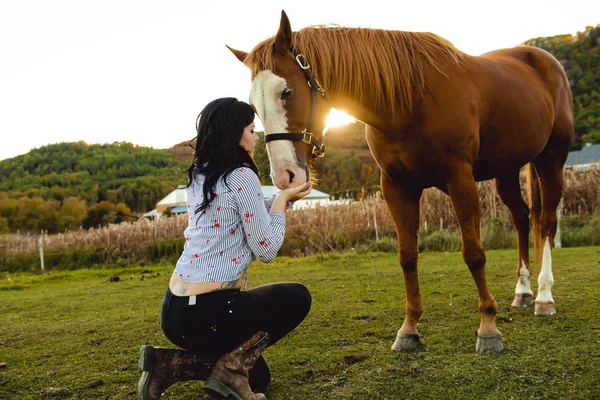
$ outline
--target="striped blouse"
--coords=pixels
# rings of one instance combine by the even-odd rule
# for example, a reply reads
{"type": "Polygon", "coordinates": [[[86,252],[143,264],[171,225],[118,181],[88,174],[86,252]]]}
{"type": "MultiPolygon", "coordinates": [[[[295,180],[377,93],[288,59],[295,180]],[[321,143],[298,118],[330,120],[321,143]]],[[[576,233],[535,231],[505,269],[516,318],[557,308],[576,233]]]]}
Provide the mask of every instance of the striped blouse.
{"type": "Polygon", "coordinates": [[[187,188],[188,226],[184,233],[186,241],[183,252],[176,265],[175,271],[182,281],[191,283],[204,282],[225,282],[237,280],[247,269],[249,264],[256,258],[266,263],[274,259],[283,242],[285,233],[285,214],[281,212],[269,212],[275,196],[264,200],[259,178],[251,169],[242,167],[234,170],[227,176],[225,185],[223,177],[219,178],[213,190],[215,197],[206,210],[196,215],[195,209],[202,203],[204,176],[198,173],[191,185],[187,188]]]}

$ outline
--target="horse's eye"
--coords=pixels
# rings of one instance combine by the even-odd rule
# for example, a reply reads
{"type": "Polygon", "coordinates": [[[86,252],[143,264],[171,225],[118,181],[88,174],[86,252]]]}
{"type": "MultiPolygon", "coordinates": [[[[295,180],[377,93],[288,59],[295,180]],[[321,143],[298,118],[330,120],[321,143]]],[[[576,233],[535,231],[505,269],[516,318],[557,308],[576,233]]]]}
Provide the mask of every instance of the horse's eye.
{"type": "Polygon", "coordinates": [[[291,89],[287,88],[285,88],[282,93],[281,95],[281,99],[283,100],[288,99],[291,95],[292,92],[291,89]]]}

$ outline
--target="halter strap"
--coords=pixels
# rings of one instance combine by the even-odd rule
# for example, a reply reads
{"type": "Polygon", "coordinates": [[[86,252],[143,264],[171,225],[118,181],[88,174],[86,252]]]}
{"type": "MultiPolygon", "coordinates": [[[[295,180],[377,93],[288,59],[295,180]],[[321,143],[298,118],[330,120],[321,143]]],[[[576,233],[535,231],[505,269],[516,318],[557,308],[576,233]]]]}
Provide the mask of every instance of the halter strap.
{"type": "Polygon", "coordinates": [[[311,105],[310,118],[306,128],[300,133],[274,133],[265,135],[265,142],[280,140],[300,141],[303,143],[313,147],[313,158],[325,156],[325,146],[322,141],[316,138],[313,131],[314,120],[316,116],[316,105],[318,92],[325,100],[329,100],[329,95],[322,87],[311,71],[310,66],[305,56],[297,51],[293,45],[289,49],[298,65],[299,65],[307,79],[307,83],[311,89],[311,105]]]}
{"type": "Polygon", "coordinates": [[[313,157],[323,157],[325,154],[325,145],[315,137],[313,133],[306,129],[301,133],[277,133],[265,135],[265,142],[268,142],[276,140],[282,140],[299,141],[303,143],[313,147],[313,157]]]}
{"type": "Polygon", "coordinates": [[[308,85],[313,89],[313,93],[316,89],[316,91],[320,92],[321,96],[327,100],[329,100],[329,95],[322,87],[318,81],[314,76],[310,68],[310,65],[303,54],[299,53],[292,44],[289,48],[297,63],[303,71],[308,81],[308,85]]]}

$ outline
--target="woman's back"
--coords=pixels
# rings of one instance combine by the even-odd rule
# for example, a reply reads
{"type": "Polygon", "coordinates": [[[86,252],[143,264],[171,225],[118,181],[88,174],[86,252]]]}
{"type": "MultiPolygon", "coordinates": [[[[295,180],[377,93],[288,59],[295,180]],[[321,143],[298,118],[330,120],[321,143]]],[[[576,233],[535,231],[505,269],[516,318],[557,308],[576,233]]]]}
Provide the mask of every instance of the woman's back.
{"type": "Polygon", "coordinates": [[[204,176],[198,173],[187,189],[188,203],[188,226],[184,233],[186,240],[183,253],[177,263],[176,272],[179,279],[185,282],[228,282],[237,280],[255,257],[266,263],[274,258],[282,244],[285,232],[285,215],[280,212],[268,213],[272,199],[264,200],[259,178],[250,168],[235,168],[224,180],[221,176],[213,190],[213,200],[205,211],[200,211],[199,207],[203,199],[203,190],[204,176]]]}

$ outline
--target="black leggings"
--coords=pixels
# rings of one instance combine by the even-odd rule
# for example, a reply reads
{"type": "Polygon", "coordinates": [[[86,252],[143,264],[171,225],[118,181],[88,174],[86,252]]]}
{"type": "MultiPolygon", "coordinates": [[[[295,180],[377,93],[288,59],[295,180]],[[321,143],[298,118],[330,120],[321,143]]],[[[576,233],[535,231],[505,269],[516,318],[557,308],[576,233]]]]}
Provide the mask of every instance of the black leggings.
{"type": "Polygon", "coordinates": [[[245,291],[237,290],[224,290],[196,295],[195,304],[190,305],[190,296],[176,296],[168,288],[163,302],[161,314],[161,324],[164,334],[172,343],[201,357],[216,358],[231,351],[259,331],[269,332],[270,336],[269,345],[273,344],[290,332],[303,321],[311,307],[311,295],[304,285],[297,283],[276,283],[258,287],[245,291]]]}

